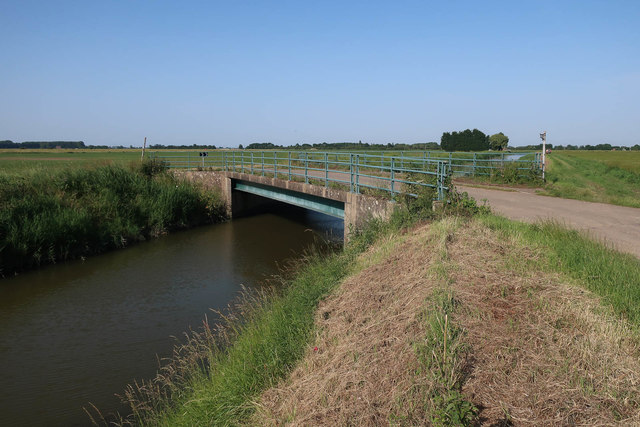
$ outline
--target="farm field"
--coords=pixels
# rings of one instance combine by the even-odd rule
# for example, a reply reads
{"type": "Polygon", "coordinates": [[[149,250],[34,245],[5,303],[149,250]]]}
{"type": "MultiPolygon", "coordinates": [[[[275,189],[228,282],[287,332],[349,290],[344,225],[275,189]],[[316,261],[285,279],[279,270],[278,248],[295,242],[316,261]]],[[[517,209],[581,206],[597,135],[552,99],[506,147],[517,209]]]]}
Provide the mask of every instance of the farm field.
{"type": "Polygon", "coordinates": [[[640,151],[605,151],[581,150],[579,151],[558,151],[552,154],[554,155],[558,155],[586,160],[598,161],[610,167],[614,167],[623,169],[640,174],[640,151]]]}
{"type": "Polygon", "coordinates": [[[0,151],[0,173],[11,174],[22,174],[26,172],[31,171],[46,169],[50,171],[64,169],[71,167],[82,167],[94,165],[118,164],[122,165],[140,159],[140,149],[114,150],[27,150],[5,149],[0,151]]]}
{"type": "Polygon", "coordinates": [[[547,183],[544,189],[540,194],[558,197],[613,204],[632,207],[640,207],[640,152],[634,151],[558,151],[548,155],[547,183]]]}

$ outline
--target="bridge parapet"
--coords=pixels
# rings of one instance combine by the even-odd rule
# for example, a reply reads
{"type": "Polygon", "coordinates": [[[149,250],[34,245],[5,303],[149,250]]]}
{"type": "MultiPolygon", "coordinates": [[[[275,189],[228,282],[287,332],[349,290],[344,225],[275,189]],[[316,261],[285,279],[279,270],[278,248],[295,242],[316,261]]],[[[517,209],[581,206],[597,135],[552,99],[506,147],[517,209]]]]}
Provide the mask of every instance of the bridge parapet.
{"type": "Polygon", "coordinates": [[[303,152],[279,151],[215,151],[213,152],[202,152],[200,158],[192,158],[190,153],[184,154],[149,153],[150,157],[165,162],[169,168],[185,169],[210,170],[248,174],[338,189],[358,194],[363,193],[385,192],[391,199],[400,194],[417,195],[421,188],[433,188],[434,200],[445,200],[449,187],[449,177],[451,173],[451,163],[449,159],[437,157],[393,156],[358,153],[303,152]]]}

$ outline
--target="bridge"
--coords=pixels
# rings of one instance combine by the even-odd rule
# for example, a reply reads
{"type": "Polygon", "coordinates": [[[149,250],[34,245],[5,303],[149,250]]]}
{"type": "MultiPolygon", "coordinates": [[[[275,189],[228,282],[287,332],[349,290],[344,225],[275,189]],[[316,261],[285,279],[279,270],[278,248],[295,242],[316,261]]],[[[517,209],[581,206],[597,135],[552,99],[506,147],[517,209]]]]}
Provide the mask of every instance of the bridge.
{"type": "MultiPolygon", "coordinates": [[[[159,152],[150,152],[149,157],[163,162],[168,167],[177,169],[176,173],[211,188],[218,188],[227,202],[230,218],[256,208],[270,200],[274,200],[312,210],[343,219],[345,224],[345,241],[352,229],[357,229],[370,217],[386,218],[391,214],[399,197],[416,197],[421,194],[440,202],[444,201],[449,190],[449,178],[452,173],[452,154],[432,156],[426,152],[409,155],[392,156],[384,154],[277,151],[214,151],[210,152],[170,154],[159,152]]],[[[484,169],[496,166],[496,162],[505,159],[479,160],[476,153],[472,158],[466,159],[471,167],[484,169]],[[489,166],[482,165],[482,161],[489,162],[489,166]]],[[[467,167],[458,157],[456,168],[467,167]]],[[[523,169],[528,170],[531,162],[525,162],[523,169]]]]}

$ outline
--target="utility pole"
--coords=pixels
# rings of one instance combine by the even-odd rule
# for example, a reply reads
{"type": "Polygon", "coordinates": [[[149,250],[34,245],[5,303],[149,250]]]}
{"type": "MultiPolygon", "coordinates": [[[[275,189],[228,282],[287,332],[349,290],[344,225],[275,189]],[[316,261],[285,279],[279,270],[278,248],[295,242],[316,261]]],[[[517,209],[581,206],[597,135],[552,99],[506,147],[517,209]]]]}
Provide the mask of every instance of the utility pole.
{"type": "Polygon", "coordinates": [[[546,155],[546,131],[545,131],[540,134],[541,141],[542,140],[543,141],[542,148],[542,176],[543,182],[545,179],[545,175],[546,155]]]}
{"type": "Polygon", "coordinates": [[[141,161],[145,160],[144,159],[144,154],[146,146],[146,143],[147,137],[144,137],[144,141],[142,149],[141,161]]]}

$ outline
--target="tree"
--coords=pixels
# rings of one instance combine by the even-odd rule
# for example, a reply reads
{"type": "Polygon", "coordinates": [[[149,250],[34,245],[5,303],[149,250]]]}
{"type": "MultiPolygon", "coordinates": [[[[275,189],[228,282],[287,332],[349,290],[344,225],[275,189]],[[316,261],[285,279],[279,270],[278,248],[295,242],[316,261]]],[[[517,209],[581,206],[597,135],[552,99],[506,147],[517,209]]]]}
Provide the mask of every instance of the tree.
{"type": "Polygon", "coordinates": [[[239,144],[238,149],[242,150],[243,149],[244,149],[243,145],[241,144],[239,144]]]}
{"type": "Polygon", "coordinates": [[[441,148],[446,151],[481,151],[489,149],[489,141],[487,136],[482,132],[477,129],[472,130],[468,129],[460,132],[453,131],[452,133],[444,132],[441,138],[441,148]]]}
{"type": "Polygon", "coordinates": [[[489,137],[489,141],[490,147],[493,150],[504,150],[508,146],[509,138],[501,132],[500,133],[494,134],[489,137]]]}

